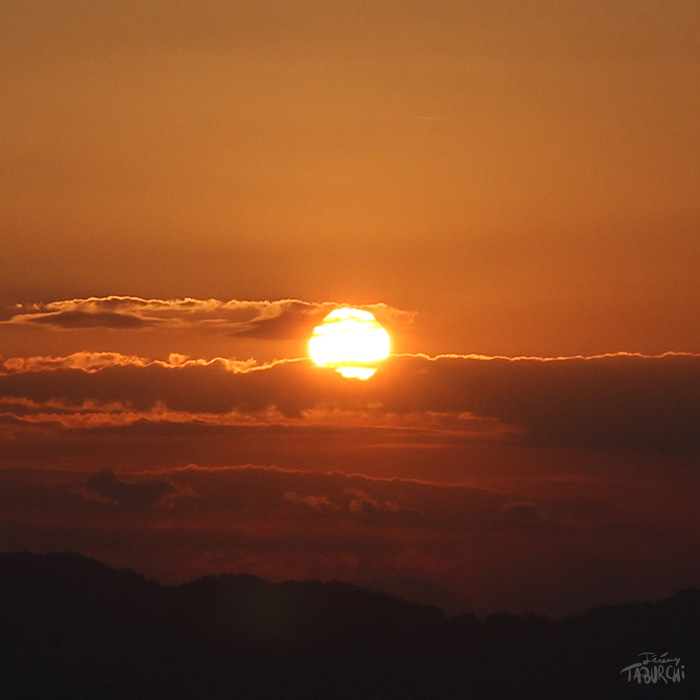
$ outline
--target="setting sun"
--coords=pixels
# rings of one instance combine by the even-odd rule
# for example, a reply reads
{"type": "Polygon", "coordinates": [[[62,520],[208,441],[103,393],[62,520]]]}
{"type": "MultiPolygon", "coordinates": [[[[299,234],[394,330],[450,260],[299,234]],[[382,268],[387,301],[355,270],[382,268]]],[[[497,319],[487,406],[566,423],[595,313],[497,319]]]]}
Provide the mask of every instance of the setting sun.
{"type": "Polygon", "coordinates": [[[314,362],[321,367],[331,367],[343,376],[348,378],[369,379],[376,371],[376,363],[387,358],[390,352],[390,339],[387,332],[368,311],[351,308],[341,308],[330,312],[314,330],[313,335],[309,341],[309,353],[314,362]]]}
{"type": "Polygon", "coordinates": [[[256,700],[289,697],[494,699],[685,697],[700,697],[700,198],[700,0],[433,2],[270,0],[0,0],[1,77],[0,132],[5,147],[0,165],[0,317],[0,699],[70,697],[256,700]]]}

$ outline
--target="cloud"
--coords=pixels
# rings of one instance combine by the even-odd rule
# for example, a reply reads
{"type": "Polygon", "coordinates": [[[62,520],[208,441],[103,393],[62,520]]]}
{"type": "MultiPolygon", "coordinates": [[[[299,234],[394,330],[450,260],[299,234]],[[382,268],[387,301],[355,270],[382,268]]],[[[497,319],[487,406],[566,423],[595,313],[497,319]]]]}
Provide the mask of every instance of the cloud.
{"type": "Polygon", "coordinates": [[[57,312],[44,315],[37,315],[33,318],[26,319],[31,323],[66,329],[104,328],[119,329],[130,329],[147,327],[154,324],[154,320],[147,321],[137,316],[113,312],[87,311],[76,310],[72,311],[57,312]]]}
{"type": "Polygon", "coordinates": [[[0,361],[0,373],[32,372],[61,369],[79,369],[90,372],[113,366],[126,365],[145,366],[153,362],[143,357],[112,352],[78,352],[65,356],[49,356],[15,357],[0,361]]]}
{"type": "Polygon", "coordinates": [[[75,408],[84,412],[117,411],[178,415],[178,421],[235,415],[265,423],[283,420],[309,425],[322,423],[325,412],[331,425],[336,415],[361,416],[365,426],[406,427],[402,435],[408,438],[417,428],[469,439],[500,439],[560,447],[638,449],[678,452],[700,452],[700,355],[668,354],[661,356],[618,354],[586,358],[487,358],[471,356],[397,356],[390,359],[370,382],[347,381],[333,372],[320,370],[304,359],[260,365],[223,359],[193,360],[178,356],[168,362],[147,362],[140,358],[92,356],[6,360],[0,379],[0,399],[75,408]]]}
{"type": "MultiPolygon", "coordinates": [[[[185,330],[195,328],[205,331],[255,338],[274,339],[298,338],[304,335],[338,304],[333,302],[317,303],[291,299],[268,301],[223,300],[186,298],[180,299],[144,299],[137,296],[113,296],[80,298],[43,303],[17,305],[9,319],[2,322],[7,325],[36,325],[67,330],[91,328],[102,328],[118,330],[137,330],[157,326],[162,329],[185,330]]],[[[390,327],[410,323],[414,314],[379,303],[359,307],[372,311],[382,322],[390,327]]]]}
{"type": "Polygon", "coordinates": [[[313,495],[304,496],[291,491],[285,493],[283,499],[285,503],[291,503],[297,505],[303,505],[314,510],[338,510],[338,506],[330,502],[326,495],[317,496],[313,495]]]}
{"type": "Polygon", "coordinates": [[[352,498],[348,506],[349,513],[358,513],[367,512],[374,513],[382,511],[398,512],[401,509],[397,500],[393,501],[381,501],[371,497],[362,491],[355,489],[351,489],[345,492],[352,498]]]}
{"type": "Polygon", "coordinates": [[[93,352],[81,351],[65,356],[48,356],[14,357],[0,361],[0,374],[7,373],[36,372],[50,370],[66,370],[77,369],[89,372],[95,372],[109,367],[126,366],[138,367],[157,366],[168,368],[179,368],[197,366],[201,367],[213,365],[220,365],[233,372],[246,370],[255,367],[259,368],[272,365],[259,365],[253,360],[238,360],[218,357],[210,359],[194,359],[178,353],[171,353],[167,360],[153,360],[141,356],[129,355],[113,352],[93,352]]]}
{"type": "Polygon", "coordinates": [[[122,482],[112,471],[102,470],[92,475],[86,483],[91,490],[103,497],[125,506],[136,507],[147,507],[156,505],[166,496],[175,492],[174,487],[169,482],[150,480],[131,482],[122,482]]]}
{"type": "Polygon", "coordinates": [[[445,587],[463,600],[467,609],[569,610],[613,598],[630,599],[623,586],[636,586],[637,594],[653,597],[688,584],[697,578],[696,478],[669,502],[670,490],[659,489],[659,479],[630,478],[622,490],[609,481],[601,484],[552,480],[537,485],[517,477],[492,488],[334,472],[317,472],[242,464],[223,467],[197,466],[143,469],[126,474],[105,471],[85,473],[53,464],[52,468],[0,469],[0,549],[77,550],[123,566],[135,566],[152,576],[172,582],[207,573],[251,573],[274,579],[315,578],[357,581],[402,576],[445,587]],[[591,511],[587,502],[592,496],[607,508],[591,511]],[[639,576],[640,570],[664,572],[664,576],[639,576]],[[352,502],[362,502],[362,509],[351,513],[352,502]],[[651,517],[655,507],[663,517],[651,517]]]}
{"type": "MultiPolygon", "coordinates": [[[[401,503],[402,498],[397,495],[393,498],[383,498],[370,495],[356,487],[340,489],[347,480],[339,474],[333,474],[327,485],[332,488],[332,500],[325,493],[321,496],[305,495],[290,491],[284,494],[284,502],[304,506],[316,511],[328,512],[363,520],[368,524],[382,526],[408,525],[418,522],[419,513],[401,503]]],[[[364,477],[356,476],[351,478],[351,483],[362,483],[371,491],[380,492],[384,491],[383,485],[380,481],[364,477]]],[[[400,487],[401,481],[397,480],[391,485],[396,492],[400,487]]],[[[307,475],[304,475],[303,479],[313,479],[307,475]]],[[[294,475],[293,471],[286,474],[294,475]]],[[[416,487],[407,487],[411,490],[416,487]]],[[[295,478],[299,479],[299,473],[295,478]]]]}

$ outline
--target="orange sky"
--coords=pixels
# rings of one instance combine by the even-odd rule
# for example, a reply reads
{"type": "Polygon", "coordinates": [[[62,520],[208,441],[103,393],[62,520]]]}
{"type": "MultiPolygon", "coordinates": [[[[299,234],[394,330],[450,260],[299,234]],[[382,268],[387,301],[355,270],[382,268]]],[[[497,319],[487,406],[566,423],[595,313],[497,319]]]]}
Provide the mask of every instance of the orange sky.
{"type": "Polygon", "coordinates": [[[172,581],[221,570],[285,577],[339,578],[405,592],[426,586],[451,609],[577,612],[587,605],[661,596],[699,581],[700,328],[699,165],[700,8],[692,2],[516,2],[279,0],[106,2],[6,0],[0,4],[0,154],[0,483],[0,549],[72,549],[172,581]],[[395,354],[368,383],[349,382],[305,360],[307,340],[315,325],[338,303],[366,306],[391,333],[395,354]]]}
{"type": "Polygon", "coordinates": [[[166,0],[95,3],[6,0],[0,8],[2,154],[0,228],[4,233],[0,299],[10,303],[119,293],[153,297],[332,300],[353,303],[383,302],[420,313],[412,351],[543,355],[632,351],[700,350],[700,332],[695,321],[699,290],[698,225],[700,8],[683,0],[606,2],[405,2],[359,3],[328,1],[172,3],[166,0]]]}

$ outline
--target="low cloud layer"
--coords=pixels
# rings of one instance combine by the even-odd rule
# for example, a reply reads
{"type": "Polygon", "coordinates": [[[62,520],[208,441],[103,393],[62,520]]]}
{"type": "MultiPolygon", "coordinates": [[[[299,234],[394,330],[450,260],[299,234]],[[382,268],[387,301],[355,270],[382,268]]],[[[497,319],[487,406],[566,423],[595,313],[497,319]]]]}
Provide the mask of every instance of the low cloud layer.
{"type": "Polygon", "coordinates": [[[112,417],[117,424],[119,415],[136,413],[147,419],[153,414],[177,413],[179,422],[205,418],[223,423],[226,416],[238,421],[322,423],[324,414],[331,423],[334,415],[347,416],[347,425],[352,425],[352,416],[362,415],[366,425],[400,425],[410,419],[418,429],[451,428],[473,436],[487,435],[558,447],[637,449],[691,453],[700,451],[700,356],[689,354],[650,356],[621,354],[584,358],[488,358],[472,356],[394,356],[370,382],[347,381],[331,371],[320,370],[305,360],[281,361],[261,366],[222,359],[203,361],[174,356],[168,361],[153,362],[117,355],[87,355],[78,357],[6,359],[0,379],[0,398],[8,415],[26,414],[29,404],[112,417]],[[22,411],[15,412],[11,406],[22,404],[22,411]]]}
{"type": "Polygon", "coordinates": [[[0,369],[0,549],[74,550],[172,582],[222,570],[256,574],[273,579],[302,578],[343,579],[367,585],[392,579],[403,581],[409,590],[444,590],[465,609],[574,612],[594,604],[660,597],[697,581],[697,456],[700,451],[700,356],[692,354],[649,356],[627,354],[549,359],[470,356],[394,355],[366,382],[347,380],[306,360],[280,360],[264,364],[223,358],[200,359],[177,354],[161,360],[114,352],[81,352],[65,355],[4,358],[0,369]]]}
{"type": "Polygon", "coordinates": [[[664,595],[691,583],[697,575],[697,521],[686,517],[696,505],[690,489],[675,497],[673,510],[660,511],[668,495],[659,492],[658,481],[630,480],[620,489],[619,474],[602,479],[514,478],[476,485],[435,483],[405,478],[375,478],[364,475],[245,465],[213,468],[191,464],[183,467],[125,472],[102,471],[88,475],[66,469],[0,470],[0,549],[73,550],[119,565],[133,566],[147,574],[169,582],[225,571],[256,574],[273,579],[338,579],[368,584],[393,577],[448,591],[467,610],[573,612],[593,603],[625,601],[664,595]]]}
{"type": "Polygon", "coordinates": [[[92,475],[86,483],[89,488],[100,496],[124,506],[135,507],[149,507],[160,503],[162,499],[175,491],[174,487],[166,481],[150,480],[144,480],[133,482],[126,482],[119,479],[112,471],[104,470],[92,475]]]}

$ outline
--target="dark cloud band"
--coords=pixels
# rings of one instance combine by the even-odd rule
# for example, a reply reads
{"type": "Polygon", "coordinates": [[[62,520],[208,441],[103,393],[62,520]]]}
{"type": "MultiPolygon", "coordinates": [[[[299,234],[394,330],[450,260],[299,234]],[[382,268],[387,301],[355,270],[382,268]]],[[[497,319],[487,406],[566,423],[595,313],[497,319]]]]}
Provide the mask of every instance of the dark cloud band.
{"type": "Polygon", "coordinates": [[[399,356],[391,358],[371,382],[348,381],[334,373],[318,369],[307,360],[283,361],[264,366],[238,365],[226,361],[130,362],[119,355],[113,363],[87,370],[68,363],[64,368],[55,357],[51,369],[35,369],[29,360],[20,369],[0,375],[0,398],[100,411],[100,405],[115,404],[144,413],[159,407],[187,415],[241,413],[265,421],[264,413],[271,411],[301,423],[314,410],[363,411],[378,422],[387,416],[442,415],[492,420],[522,430],[521,438],[544,445],[700,452],[700,356],[683,353],[652,357],[622,354],[589,358],[541,359],[399,356]]]}

